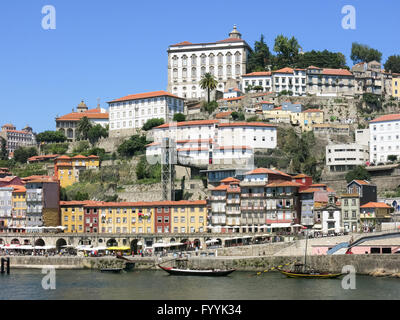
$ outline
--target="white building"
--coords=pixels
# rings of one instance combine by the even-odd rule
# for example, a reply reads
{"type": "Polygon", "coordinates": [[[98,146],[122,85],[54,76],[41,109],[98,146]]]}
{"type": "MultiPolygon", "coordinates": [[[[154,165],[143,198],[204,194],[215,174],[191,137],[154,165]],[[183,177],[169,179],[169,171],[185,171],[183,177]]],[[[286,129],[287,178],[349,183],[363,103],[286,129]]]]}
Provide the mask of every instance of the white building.
{"type": "Polygon", "coordinates": [[[300,96],[306,94],[306,69],[293,69],[289,67],[278,70],[272,72],[273,84],[273,91],[277,93],[284,91],[289,92],[290,90],[293,94],[293,96],[300,96]]]}
{"type": "Polygon", "coordinates": [[[178,157],[181,162],[185,160],[190,163],[202,165],[229,163],[245,164],[253,159],[254,149],[272,149],[277,147],[277,131],[276,126],[270,124],[259,122],[244,122],[222,123],[218,120],[199,120],[165,124],[152,129],[153,132],[154,142],[147,146],[146,155],[149,157],[161,155],[163,139],[168,138],[173,139],[176,143],[176,148],[178,157]]]}
{"type": "Polygon", "coordinates": [[[249,89],[252,88],[259,86],[257,87],[261,87],[264,89],[261,91],[270,92],[272,91],[272,73],[270,72],[251,72],[253,73],[244,74],[242,77],[242,89],[244,90],[253,91],[249,89]]]}
{"type": "Polygon", "coordinates": [[[343,69],[334,69],[320,68],[312,66],[307,68],[307,93],[312,94],[319,96],[342,96],[346,95],[353,96],[355,91],[355,84],[354,75],[349,70],[343,69]]]}
{"type": "Polygon", "coordinates": [[[399,160],[400,158],[400,114],[389,114],[377,118],[371,121],[369,126],[370,136],[370,161],[376,164],[382,162],[384,163],[388,161],[388,155],[396,155],[399,160]]]}
{"type": "Polygon", "coordinates": [[[355,130],[355,142],[362,145],[369,146],[370,140],[370,133],[369,129],[359,129],[355,130]]]}
{"type": "Polygon", "coordinates": [[[183,113],[184,109],[184,99],[183,99],[165,91],[155,91],[157,92],[152,92],[129,95],[109,102],[109,133],[110,137],[121,136],[129,136],[136,133],[149,119],[156,118],[161,118],[167,123],[171,121],[175,113],[183,113]]]}
{"type": "Polygon", "coordinates": [[[351,170],[357,166],[365,165],[369,158],[369,149],[367,145],[360,145],[356,143],[350,144],[334,144],[326,146],[326,165],[331,172],[339,172],[351,170]]]}
{"type": "Polygon", "coordinates": [[[240,89],[241,81],[241,76],[246,73],[246,68],[248,55],[251,50],[250,46],[242,39],[235,26],[227,39],[210,43],[191,43],[187,41],[169,46],[168,51],[168,91],[180,97],[192,99],[206,98],[207,92],[200,88],[199,82],[205,73],[211,73],[218,80],[217,90],[223,92],[228,88],[234,86],[240,89]]]}
{"type": "Polygon", "coordinates": [[[322,209],[322,231],[324,234],[333,233],[339,233],[342,231],[341,224],[341,208],[337,206],[334,202],[331,202],[332,197],[330,194],[329,198],[330,202],[323,208],[322,209]]]}

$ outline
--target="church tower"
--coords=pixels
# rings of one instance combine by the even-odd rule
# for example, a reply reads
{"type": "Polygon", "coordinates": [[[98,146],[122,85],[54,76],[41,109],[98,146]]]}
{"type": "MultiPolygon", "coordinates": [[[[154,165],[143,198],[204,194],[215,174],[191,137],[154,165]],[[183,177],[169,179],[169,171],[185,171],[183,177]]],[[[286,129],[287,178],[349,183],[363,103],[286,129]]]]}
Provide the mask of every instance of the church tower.
{"type": "Polygon", "coordinates": [[[234,24],[233,30],[229,33],[229,37],[232,38],[237,39],[241,39],[241,35],[242,36],[240,32],[237,30],[237,26],[235,25],[234,24]]]}

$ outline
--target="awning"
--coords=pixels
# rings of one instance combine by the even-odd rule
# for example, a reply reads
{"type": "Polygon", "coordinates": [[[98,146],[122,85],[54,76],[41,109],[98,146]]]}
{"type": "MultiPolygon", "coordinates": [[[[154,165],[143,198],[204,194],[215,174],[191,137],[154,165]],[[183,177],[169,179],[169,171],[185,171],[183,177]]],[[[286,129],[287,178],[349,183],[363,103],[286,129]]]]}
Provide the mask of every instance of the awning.
{"type": "Polygon", "coordinates": [[[106,250],[113,250],[120,251],[131,250],[131,248],[129,247],[107,247],[106,250]]]}
{"type": "Polygon", "coordinates": [[[168,244],[160,243],[154,243],[153,246],[153,248],[166,247],[168,247],[168,244]]]}
{"type": "Polygon", "coordinates": [[[210,239],[212,240],[208,240],[204,243],[208,244],[215,243],[219,242],[219,240],[215,239],[210,239]]]}
{"type": "Polygon", "coordinates": [[[185,243],[181,243],[176,242],[172,243],[171,243],[167,245],[168,247],[179,246],[185,245],[185,243]]]}
{"type": "Polygon", "coordinates": [[[322,229],[322,225],[320,224],[315,224],[313,227],[313,229],[322,229]]]}
{"type": "Polygon", "coordinates": [[[271,228],[287,228],[291,226],[291,224],[289,223],[271,223],[270,229],[271,228]]]}

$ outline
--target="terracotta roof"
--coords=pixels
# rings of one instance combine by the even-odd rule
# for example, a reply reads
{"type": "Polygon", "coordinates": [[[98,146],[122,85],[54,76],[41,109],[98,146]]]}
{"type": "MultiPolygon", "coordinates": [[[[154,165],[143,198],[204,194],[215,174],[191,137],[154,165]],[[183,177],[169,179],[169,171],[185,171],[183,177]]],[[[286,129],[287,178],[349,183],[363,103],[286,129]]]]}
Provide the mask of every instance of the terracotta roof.
{"type": "Polygon", "coordinates": [[[272,110],[282,110],[282,106],[278,107],[277,107],[272,110]]]}
{"type": "Polygon", "coordinates": [[[96,202],[92,204],[85,204],[86,207],[142,207],[147,206],[145,207],[166,206],[178,206],[201,205],[206,205],[208,201],[204,200],[198,200],[192,201],[186,200],[182,200],[180,201],[164,201],[142,202],[96,202]]]}
{"type": "Polygon", "coordinates": [[[349,70],[345,69],[326,69],[324,68],[322,72],[322,74],[326,75],[330,75],[347,76],[353,76],[353,75],[349,70]]]}
{"type": "Polygon", "coordinates": [[[300,192],[301,193],[312,193],[316,192],[321,191],[321,189],[315,188],[307,188],[307,189],[300,192]]]}
{"type": "Polygon", "coordinates": [[[267,71],[262,71],[260,72],[254,72],[243,75],[241,76],[244,77],[260,76],[271,76],[272,73],[270,71],[266,72],[267,71]]]}
{"type": "Polygon", "coordinates": [[[207,151],[210,149],[206,148],[181,148],[176,150],[179,152],[194,151],[207,151]]]}
{"type": "Polygon", "coordinates": [[[67,156],[68,155],[64,155],[59,157],[55,160],[71,160],[71,157],[67,156]]]}
{"type": "Polygon", "coordinates": [[[377,118],[369,122],[371,123],[387,121],[391,121],[400,120],[400,114],[391,114],[387,115],[384,115],[377,118]]]}
{"type": "Polygon", "coordinates": [[[306,69],[323,69],[315,66],[310,66],[306,69]]]}
{"type": "Polygon", "coordinates": [[[294,69],[287,67],[277,70],[273,71],[273,73],[294,73],[294,69]]]}
{"type": "Polygon", "coordinates": [[[195,120],[193,121],[186,121],[175,123],[168,123],[155,127],[155,129],[168,128],[168,127],[176,125],[177,127],[188,126],[194,126],[207,125],[216,124],[220,122],[217,120],[195,120]]]}
{"type": "Polygon", "coordinates": [[[358,184],[363,185],[369,185],[371,184],[367,181],[365,180],[352,180],[358,184]]]}
{"type": "Polygon", "coordinates": [[[0,178],[0,182],[10,182],[15,179],[19,177],[16,176],[7,176],[3,178],[0,178]]]}
{"type": "Polygon", "coordinates": [[[28,158],[28,161],[37,161],[49,159],[54,158],[56,158],[60,155],[56,154],[52,154],[52,155],[35,156],[28,158]]]}
{"type": "Polygon", "coordinates": [[[120,98],[113,100],[107,103],[111,103],[125,101],[142,99],[158,97],[167,96],[179,99],[184,100],[184,99],[174,95],[168,92],[164,91],[156,91],[152,92],[149,92],[136,94],[130,95],[120,98]]]}
{"type": "Polygon", "coordinates": [[[77,155],[71,158],[74,159],[86,159],[88,158],[82,155],[77,155]]]}
{"type": "Polygon", "coordinates": [[[186,45],[190,45],[194,44],[188,41],[184,41],[176,44],[171,45],[172,47],[175,46],[182,46],[186,45]]]}
{"type": "Polygon", "coordinates": [[[322,110],[316,109],[306,109],[308,110],[304,110],[303,113],[309,113],[324,112],[322,110]]]}
{"type": "Polygon", "coordinates": [[[86,201],[60,201],[60,205],[63,206],[70,206],[83,205],[100,204],[105,203],[101,201],[84,200],[86,201]]]}
{"type": "Polygon", "coordinates": [[[12,186],[9,186],[14,188],[14,191],[13,192],[17,193],[21,193],[22,191],[22,193],[26,192],[26,188],[23,186],[16,186],[10,185],[12,186]]]}
{"type": "Polygon", "coordinates": [[[379,202],[370,202],[362,206],[359,207],[361,208],[384,208],[391,209],[391,207],[385,203],[379,202]]]}
{"type": "Polygon", "coordinates": [[[281,182],[273,182],[267,185],[267,187],[284,187],[288,186],[299,187],[303,187],[303,185],[295,182],[289,181],[283,181],[281,182]]]}
{"type": "Polygon", "coordinates": [[[233,122],[231,123],[223,123],[219,124],[219,127],[229,127],[244,126],[249,127],[253,126],[260,127],[275,127],[277,126],[272,124],[260,122],[233,122]]]}
{"type": "Polygon", "coordinates": [[[226,112],[221,112],[217,114],[216,114],[215,118],[217,119],[226,118],[224,117],[229,117],[232,113],[232,111],[228,111],[226,112]]]}
{"type": "Polygon", "coordinates": [[[100,158],[99,157],[95,155],[91,155],[89,156],[87,157],[89,158],[96,159],[100,158]]]}
{"type": "Polygon", "coordinates": [[[52,179],[54,178],[50,176],[38,175],[34,175],[30,176],[20,179],[26,182],[29,182],[33,180],[45,180],[52,179]]]}
{"type": "Polygon", "coordinates": [[[293,177],[294,178],[307,178],[312,177],[305,174],[299,174],[293,177]]]}
{"type": "Polygon", "coordinates": [[[239,182],[241,181],[232,177],[227,177],[229,178],[226,178],[220,181],[222,183],[235,182],[239,182]]]}
{"type": "Polygon", "coordinates": [[[258,168],[251,171],[245,173],[246,175],[261,174],[270,174],[281,175],[285,176],[290,177],[289,175],[279,170],[273,169],[262,168],[258,168]]]}
{"type": "Polygon", "coordinates": [[[146,147],[157,146],[155,145],[159,145],[162,143],[157,142],[153,142],[151,143],[146,145],[146,147]]]}
{"type": "Polygon", "coordinates": [[[65,120],[72,121],[78,121],[84,117],[86,117],[89,119],[109,119],[109,115],[106,111],[106,113],[101,113],[99,109],[93,109],[98,111],[98,112],[91,110],[90,110],[83,112],[73,112],[60,117],[56,118],[56,121],[61,121],[65,120]]]}
{"type": "Polygon", "coordinates": [[[243,39],[231,38],[227,38],[227,39],[216,41],[216,43],[232,42],[244,42],[244,40],[243,39]]]}
{"type": "Polygon", "coordinates": [[[225,98],[218,100],[221,101],[233,101],[240,100],[245,97],[243,96],[238,96],[240,97],[225,98]]]}
{"type": "Polygon", "coordinates": [[[314,184],[310,185],[310,187],[325,187],[328,185],[324,184],[314,184]]]}

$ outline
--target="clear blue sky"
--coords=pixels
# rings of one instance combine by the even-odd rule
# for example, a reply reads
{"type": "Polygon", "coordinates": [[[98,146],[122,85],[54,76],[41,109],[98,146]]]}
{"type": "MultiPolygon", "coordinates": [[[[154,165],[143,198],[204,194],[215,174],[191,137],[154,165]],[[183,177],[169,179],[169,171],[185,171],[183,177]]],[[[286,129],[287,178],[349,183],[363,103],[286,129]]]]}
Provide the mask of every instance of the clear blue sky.
{"type": "Polygon", "coordinates": [[[1,0],[0,5],[0,124],[11,122],[19,128],[29,124],[37,132],[55,129],[55,116],[69,113],[83,98],[89,107],[95,107],[100,97],[102,107],[107,107],[106,101],[129,94],[167,89],[167,49],[169,45],[183,41],[208,42],[225,39],[235,23],[244,38],[252,47],[262,32],[271,50],[275,37],[279,34],[296,37],[305,51],[313,49],[339,51],[346,55],[348,65],[353,65],[349,57],[352,42],[356,41],[380,50],[383,54],[383,63],[391,54],[400,54],[399,24],[400,0],[307,0],[303,1],[293,0],[280,1],[264,0],[238,1],[208,0],[197,1],[175,0],[164,1],[108,0],[1,0]],[[348,3],[356,8],[357,18],[356,30],[344,30],[341,26],[341,8],[348,3]],[[53,5],[56,10],[56,30],[43,30],[41,26],[43,16],[41,12],[43,5],[53,5]]]}

